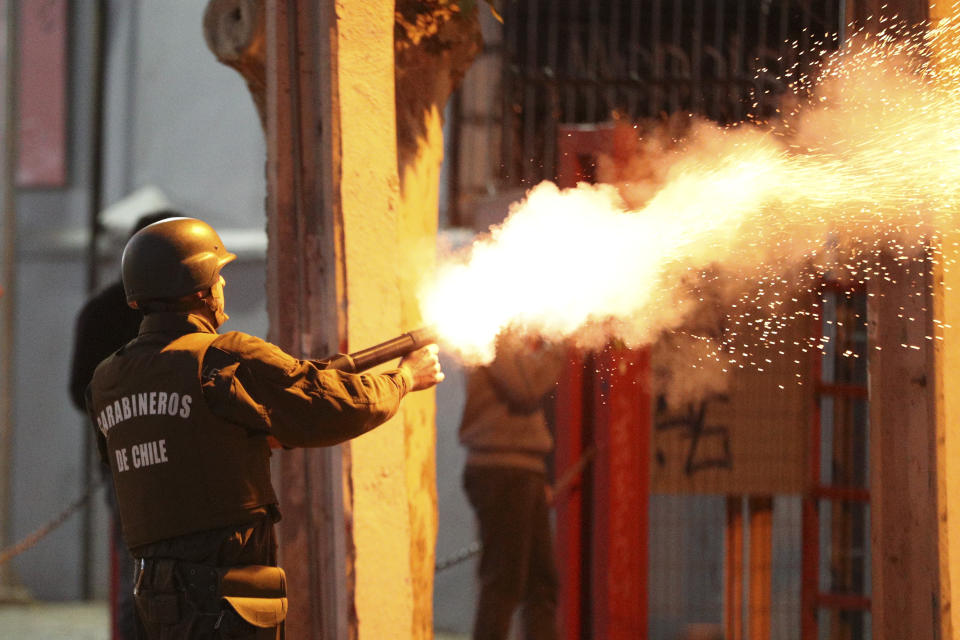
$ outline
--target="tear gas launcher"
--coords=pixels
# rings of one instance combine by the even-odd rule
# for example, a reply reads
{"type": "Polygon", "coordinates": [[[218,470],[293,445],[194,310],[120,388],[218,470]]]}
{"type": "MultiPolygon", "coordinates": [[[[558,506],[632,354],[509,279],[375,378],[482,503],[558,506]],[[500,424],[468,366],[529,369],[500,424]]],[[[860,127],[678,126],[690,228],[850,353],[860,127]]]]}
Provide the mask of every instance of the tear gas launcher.
{"type": "Polygon", "coordinates": [[[379,344],[350,354],[337,354],[327,361],[328,368],[336,369],[344,372],[355,373],[361,372],[394,359],[402,357],[418,349],[435,342],[437,337],[435,331],[431,328],[423,328],[408,332],[379,344]]]}
{"type": "MultiPolygon", "coordinates": [[[[436,342],[436,332],[431,328],[422,328],[417,330],[411,331],[366,349],[349,354],[337,354],[326,360],[327,369],[335,369],[350,373],[358,373],[397,358],[402,357],[418,349],[436,342]]],[[[266,436],[270,447],[275,449],[283,446],[272,436],[266,436]]]]}

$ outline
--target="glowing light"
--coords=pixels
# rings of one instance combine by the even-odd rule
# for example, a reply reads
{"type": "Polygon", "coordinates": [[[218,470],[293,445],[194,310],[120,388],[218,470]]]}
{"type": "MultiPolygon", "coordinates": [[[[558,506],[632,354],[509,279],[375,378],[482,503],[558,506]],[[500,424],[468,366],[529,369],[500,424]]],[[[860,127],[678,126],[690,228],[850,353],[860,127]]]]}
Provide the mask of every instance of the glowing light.
{"type": "MultiPolygon", "coordinates": [[[[843,51],[825,59],[812,76],[790,69],[794,90],[778,121],[722,128],[707,122],[694,122],[680,147],[649,139],[633,167],[635,175],[617,175],[616,185],[585,185],[567,190],[542,182],[511,208],[509,217],[464,253],[445,262],[423,294],[424,316],[438,329],[445,342],[467,359],[489,359],[496,334],[509,325],[594,348],[614,336],[632,346],[648,342],[662,331],[680,326],[709,304],[721,304],[728,315],[727,352],[701,357],[736,365],[770,361],[750,344],[738,345],[738,331],[760,331],[763,340],[778,348],[780,329],[797,316],[795,289],[817,287],[821,273],[859,284],[892,278],[875,258],[884,250],[926,268],[941,255],[933,249],[940,230],[957,227],[960,193],[960,27],[955,20],[946,20],[920,37],[899,31],[853,37],[843,51]]],[[[823,349],[813,338],[803,349],[823,349]]]]}

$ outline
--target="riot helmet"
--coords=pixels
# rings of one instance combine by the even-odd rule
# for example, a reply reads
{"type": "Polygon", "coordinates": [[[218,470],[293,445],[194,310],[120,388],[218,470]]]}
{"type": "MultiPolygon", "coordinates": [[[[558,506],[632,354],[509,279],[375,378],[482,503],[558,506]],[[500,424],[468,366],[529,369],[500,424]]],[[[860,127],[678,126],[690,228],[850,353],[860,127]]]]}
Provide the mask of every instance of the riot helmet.
{"type": "Polygon", "coordinates": [[[135,306],[142,302],[154,300],[172,300],[209,289],[218,281],[221,267],[237,257],[226,250],[221,239],[214,229],[201,220],[185,217],[165,219],[147,226],[134,234],[127,243],[122,256],[122,279],[128,304],[135,306]]]}

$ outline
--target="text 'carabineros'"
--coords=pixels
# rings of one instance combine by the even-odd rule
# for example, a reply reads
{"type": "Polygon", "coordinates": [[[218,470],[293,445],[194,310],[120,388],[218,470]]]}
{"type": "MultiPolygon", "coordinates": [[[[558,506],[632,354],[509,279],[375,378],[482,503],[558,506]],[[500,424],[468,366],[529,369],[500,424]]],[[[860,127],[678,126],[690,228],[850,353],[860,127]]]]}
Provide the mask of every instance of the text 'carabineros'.
{"type": "Polygon", "coordinates": [[[192,396],[188,394],[170,393],[162,391],[151,391],[132,394],[120,398],[109,404],[97,414],[97,425],[105,437],[109,430],[125,420],[141,416],[153,416],[162,415],[187,419],[191,413],[192,396]]]}

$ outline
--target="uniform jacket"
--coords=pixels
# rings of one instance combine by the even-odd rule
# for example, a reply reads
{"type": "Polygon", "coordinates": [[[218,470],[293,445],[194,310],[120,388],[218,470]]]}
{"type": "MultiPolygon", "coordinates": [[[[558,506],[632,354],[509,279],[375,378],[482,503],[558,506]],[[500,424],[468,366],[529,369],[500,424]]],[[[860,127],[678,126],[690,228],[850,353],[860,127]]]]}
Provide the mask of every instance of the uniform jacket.
{"type": "Polygon", "coordinates": [[[542,404],[546,395],[554,388],[562,368],[563,358],[559,351],[506,339],[499,342],[496,358],[489,365],[476,368],[468,376],[467,395],[459,432],[460,442],[468,448],[467,466],[501,466],[522,468],[545,472],[545,459],[552,449],[553,441],[546,423],[542,404]]]}
{"type": "Polygon", "coordinates": [[[260,522],[276,512],[276,498],[270,485],[267,435],[290,447],[332,445],[362,434],[392,417],[412,382],[402,369],[377,375],[351,374],[325,369],[322,362],[299,360],[259,338],[235,331],[220,335],[201,315],[155,312],[144,319],[138,336],[98,366],[88,392],[88,411],[96,426],[101,454],[110,464],[118,491],[126,541],[137,556],[152,555],[151,547],[167,544],[174,549],[185,545],[167,543],[186,535],[209,541],[207,553],[218,544],[209,538],[229,537],[239,524],[260,522]]]}

